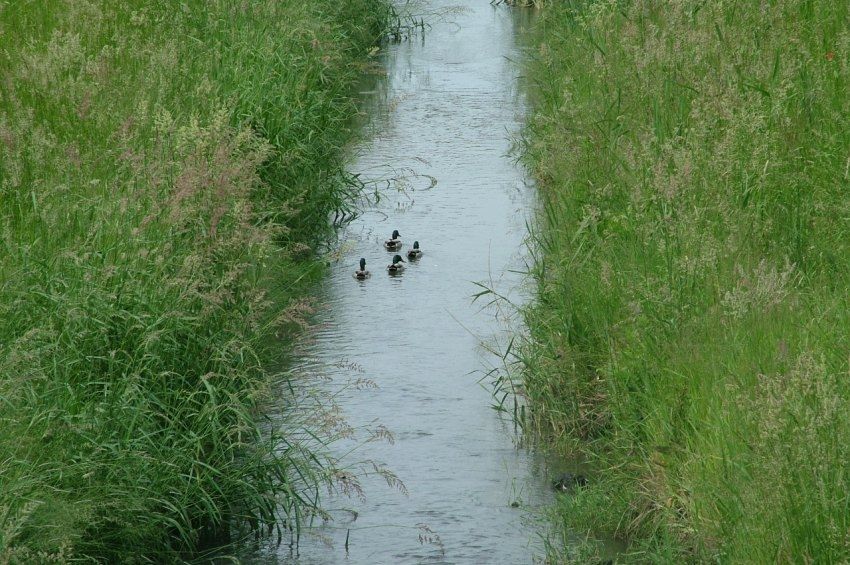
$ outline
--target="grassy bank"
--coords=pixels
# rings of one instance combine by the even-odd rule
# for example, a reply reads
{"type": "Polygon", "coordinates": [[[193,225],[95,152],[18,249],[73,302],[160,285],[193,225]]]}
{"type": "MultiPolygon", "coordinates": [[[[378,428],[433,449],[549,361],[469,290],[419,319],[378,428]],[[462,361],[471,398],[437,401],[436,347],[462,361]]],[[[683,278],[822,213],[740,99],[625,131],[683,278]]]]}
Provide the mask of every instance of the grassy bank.
{"type": "Polygon", "coordinates": [[[315,268],[304,253],[327,226],[328,215],[347,204],[339,157],[353,108],[347,97],[360,61],[382,28],[386,9],[380,0],[122,2],[31,0],[0,4],[0,429],[0,562],[91,560],[162,562],[189,556],[206,534],[231,521],[259,529],[273,523],[280,508],[290,524],[316,501],[307,494],[319,471],[287,429],[261,432],[257,407],[267,398],[272,381],[268,370],[279,353],[273,340],[300,322],[306,310],[301,283],[315,268]]]}
{"type": "Polygon", "coordinates": [[[589,488],[559,501],[558,518],[573,531],[618,536],[631,544],[624,560],[746,562],[842,562],[850,559],[849,476],[844,468],[850,455],[850,261],[850,4],[825,0],[752,2],[652,1],[548,2],[539,26],[537,60],[530,72],[536,86],[536,112],[529,126],[528,158],[540,183],[543,210],[534,237],[539,300],[526,314],[532,336],[523,351],[525,386],[532,405],[531,423],[566,452],[584,456],[594,472],[589,488]]]}

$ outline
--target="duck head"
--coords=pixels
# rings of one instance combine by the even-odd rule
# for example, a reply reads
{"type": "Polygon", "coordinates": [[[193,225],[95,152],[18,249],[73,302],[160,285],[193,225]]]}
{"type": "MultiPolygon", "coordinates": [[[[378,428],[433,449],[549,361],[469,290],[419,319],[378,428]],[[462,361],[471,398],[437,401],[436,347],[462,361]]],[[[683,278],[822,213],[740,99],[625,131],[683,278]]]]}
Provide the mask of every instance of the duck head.
{"type": "Polygon", "coordinates": [[[365,271],[365,268],[366,262],[365,258],[361,258],[359,262],[360,268],[361,271],[365,271]]]}
{"type": "Polygon", "coordinates": [[[400,235],[397,229],[392,232],[392,239],[394,240],[399,238],[400,236],[400,235]]]}
{"type": "Polygon", "coordinates": [[[394,255],[392,262],[394,264],[401,262],[405,262],[400,255],[396,254],[397,255],[394,255]]]}
{"type": "Polygon", "coordinates": [[[419,243],[418,241],[414,241],[413,245],[413,249],[418,250],[419,248],[419,243]]]}

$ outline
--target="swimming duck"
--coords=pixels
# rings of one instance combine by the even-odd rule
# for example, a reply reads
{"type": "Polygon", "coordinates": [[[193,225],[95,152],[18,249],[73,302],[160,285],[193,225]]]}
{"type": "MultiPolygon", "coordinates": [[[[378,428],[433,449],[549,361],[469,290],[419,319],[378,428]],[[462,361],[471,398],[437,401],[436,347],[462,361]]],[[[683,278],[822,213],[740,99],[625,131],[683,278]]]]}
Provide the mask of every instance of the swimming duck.
{"type": "Polygon", "coordinates": [[[414,240],[413,248],[407,252],[407,257],[412,260],[418,259],[422,256],[422,252],[419,247],[419,242],[414,240]]]}
{"type": "Polygon", "coordinates": [[[400,255],[396,254],[393,258],[392,264],[388,265],[387,269],[390,274],[395,274],[399,273],[403,271],[405,267],[402,263],[405,262],[400,255]]]}
{"type": "Polygon", "coordinates": [[[384,241],[384,247],[388,250],[392,251],[401,249],[402,243],[398,230],[394,230],[391,239],[384,241]]]}
{"type": "Polygon", "coordinates": [[[365,258],[361,258],[359,263],[360,267],[354,274],[355,278],[360,279],[364,279],[370,277],[370,272],[366,268],[366,262],[365,258]]]}

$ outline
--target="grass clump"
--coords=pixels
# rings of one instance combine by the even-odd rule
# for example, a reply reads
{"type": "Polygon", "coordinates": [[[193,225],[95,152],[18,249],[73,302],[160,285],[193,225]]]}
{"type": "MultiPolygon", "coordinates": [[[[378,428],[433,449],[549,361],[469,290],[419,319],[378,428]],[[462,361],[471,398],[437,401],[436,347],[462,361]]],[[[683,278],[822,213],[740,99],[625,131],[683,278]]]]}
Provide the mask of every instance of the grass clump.
{"type": "Polygon", "coordinates": [[[522,353],[533,425],[566,450],[585,455],[599,472],[583,496],[562,499],[559,515],[568,528],[616,536],[631,542],[624,560],[755,562],[793,561],[840,562],[850,559],[850,514],[847,509],[850,408],[848,291],[850,287],[848,201],[850,150],[850,4],[824,0],[743,2],[571,1],[547,4],[538,28],[538,56],[530,71],[536,85],[536,112],[529,126],[527,157],[539,181],[543,209],[533,237],[538,300],[526,313],[531,336],[522,353]]]}
{"type": "Polygon", "coordinates": [[[281,352],[275,339],[300,322],[308,309],[300,295],[316,264],[299,259],[326,227],[329,213],[346,206],[340,157],[353,107],[348,96],[360,59],[381,31],[388,11],[380,0],[231,2],[190,0],[183,2],[32,1],[0,4],[0,425],[0,562],[92,560],[103,561],[170,561],[190,556],[211,532],[231,524],[292,526],[314,507],[319,468],[292,430],[269,430],[256,411],[273,391],[269,368],[281,352]]]}

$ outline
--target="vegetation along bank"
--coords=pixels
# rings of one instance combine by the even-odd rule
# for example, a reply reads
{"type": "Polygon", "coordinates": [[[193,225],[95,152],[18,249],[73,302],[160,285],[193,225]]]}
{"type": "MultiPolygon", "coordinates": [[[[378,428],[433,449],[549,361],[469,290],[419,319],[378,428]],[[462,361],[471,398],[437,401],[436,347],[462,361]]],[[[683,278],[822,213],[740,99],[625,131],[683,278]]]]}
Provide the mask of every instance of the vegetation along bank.
{"type": "Polygon", "coordinates": [[[348,96],[361,60],[383,28],[388,13],[380,0],[131,2],[34,0],[0,4],[0,430],[0,562],[91,560],[117,562],[131,558],[161,562],[191,555],[205,534],[233,521],[257,530],[274,522],[276,507],[286,514],[289,525],[315,502],[308,487],[321,475],[287,430],[263,431],[258,411],[274,382],[269,371],[281,347],[275,340],[300,322],[308,309],[300,282],[318,271],[307,250],[327,230],[328,216],[348,202],[339,154],[353,109],[348,96]]]}
{"type": "MultiPolygon", "coordinates": [[[[532,408],[529,424],[593,469],[587,487],[559,498],[557,514],[566,531],[616,537],[628,543],[622,561],[767,563],[779,561],[842,562],[850,559],[850,513],[848,509],[850,442],[850,172],[850,3],[828,0],[744,2],[563,0],[545,3],[536,38],[537,53],[529,72],[536,88],[536,112],[528,126],[527,157],[540,183],[541,218],[533,233],[538,300],[526,313],[531,335],[521,354],[525,366],[524,383],[532,408]]],[[[552,545],[553,559],[578,559],[565,532],[563,542],[552,545]]]]}

